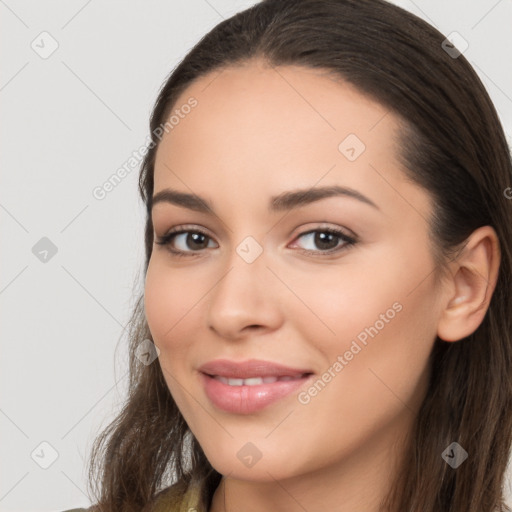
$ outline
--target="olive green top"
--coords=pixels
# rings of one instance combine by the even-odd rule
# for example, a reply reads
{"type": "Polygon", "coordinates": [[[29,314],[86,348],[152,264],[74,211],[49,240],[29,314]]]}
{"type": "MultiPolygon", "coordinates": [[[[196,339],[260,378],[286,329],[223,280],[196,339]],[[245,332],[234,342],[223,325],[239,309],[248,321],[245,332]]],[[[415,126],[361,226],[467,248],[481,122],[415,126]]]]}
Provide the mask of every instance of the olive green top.
{"type": "MultiPolygon", "coordinates": [[[[196,483],[188,485],[185,489],[182,483],[177,483],[160,492],[157,498],[152,512],[208,512],[203,508],[199,506],[201,487],[196,483]]],[[[89,512],[92,508],[76,508],[62,512],[89,512]]]]}
{"type": "Polygon", "coordinates": [[[152,512],[207,512],[205,509],[199,506],[201,489],[200,485],[196,483],[194,484],[190,483],[185,490],[178,484],[172,486],[159,496],[152,512]]]}

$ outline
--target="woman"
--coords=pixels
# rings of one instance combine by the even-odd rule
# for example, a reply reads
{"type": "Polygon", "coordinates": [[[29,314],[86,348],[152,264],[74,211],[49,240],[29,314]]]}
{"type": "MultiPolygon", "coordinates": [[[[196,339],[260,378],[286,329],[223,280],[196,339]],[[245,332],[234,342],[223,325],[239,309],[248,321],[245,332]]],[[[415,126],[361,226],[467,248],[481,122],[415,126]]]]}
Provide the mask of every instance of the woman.
{"type": "Polygon", "coordinates": [[[503,502],[502,489],[512,439],[511,250],[512,245],[511,158],[496,111],[475,71],[443,35],[419,18],[382,0],[266,0],[220,23],[191,50],[162,87],[151,118],[152,140],[140,175],[140,192],[147,207],[145,284],[131,323],[130,395],[120,416],[97,438],[89,471],[100,511],[248,511],[289,510],[468,512],[511,511],[503,502]]]}

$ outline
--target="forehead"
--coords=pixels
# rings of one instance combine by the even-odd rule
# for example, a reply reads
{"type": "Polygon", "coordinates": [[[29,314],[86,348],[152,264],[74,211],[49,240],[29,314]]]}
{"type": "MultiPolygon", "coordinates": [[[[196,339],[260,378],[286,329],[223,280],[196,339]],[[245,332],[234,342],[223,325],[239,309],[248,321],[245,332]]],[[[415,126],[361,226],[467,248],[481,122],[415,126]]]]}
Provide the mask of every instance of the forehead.
{"type": "Polygon", "coordinates": [[[172,125],[160,142],[155,161],[155,192],[167,187],[211,197],[211,190],[252,195],[259,194],[269,195],[293,188],[313,187],[317,183],[324,185],[342,184],[354,188],[376,189],[386,202],[396,200],[396,190],[389,186],[383,187],[382,172],[392,181],[403,179],[397,159],[396,139],[400,125],[397,117],[380,104],[361,93],[351,85],[330,75],[327,71],[294,66],[271,67],[260,61],[252,61],[241,66],[217,70],[193,82],[177,99],[169,116],[174,116],[172,125]],[[196,103],[193,108],[186,107],[193,99],[196,103]],[[267,184],[266,194],[261,183],[267,184]]]}
{"type": "MultiPolygon", "coordinates": [[[[178,123],[171,128],[176,145],[194,134],[203,144],[213,139],[222,139],[250,144],[253,140],[271,147],[295,139],[302,142],[315,139],[325,139],[325,144],[335,143],[352,133],[373,146],[392,141],[382,135],[390,135],[390,129],[398,129],[398,120],[386,108],[358,91],[354,86],[334,77],[328,71],[295,66],[272,67],[259,60],[253,60],[243,65],[214,71],[192,83],[177,99],[170,114],[181,114],[179,119],[173,116],[178,123]],[[186,106],[192,97],[198,103],[192,110],[186,106]],[[180,112],[184,107],[190,113],[184,114],[180,112]]],[[[313,143],[303,146],[304,151],[312,150],[313,143]]]]}

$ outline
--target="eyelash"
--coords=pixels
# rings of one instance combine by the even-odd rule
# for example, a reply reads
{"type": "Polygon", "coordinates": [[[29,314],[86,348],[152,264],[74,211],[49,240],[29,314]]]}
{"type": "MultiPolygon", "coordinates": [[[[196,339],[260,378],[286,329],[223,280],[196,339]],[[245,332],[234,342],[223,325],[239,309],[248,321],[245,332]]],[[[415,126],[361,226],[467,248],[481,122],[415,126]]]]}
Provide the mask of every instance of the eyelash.
{"type": "MultiPolygon", "coordinates": [[[[341,247],[337,247],[333,249],[313,251],[303,249],[299,252],[316,256],[320,253],[320,257],[329,255],[340,252],[349,248],[357,243],[357,239],[349,236],[340,230],[329,228],[318,228],[316,229],[307,231],[298,235],[297,239],[309,234],[318,232],[331,234],[336,236],[344,242],[345,242],[341,247]]],[[[199,229],[184,229],[188,226],[182,226],[184,227],[176,228],[162,237],[155,240],[155,243],[159,245],[166,246],[169,252],[176,257],[195,257],[200,251],[182,251],[171,248],[171,242],[175,236],[185,233],[194,233],[201,234],[211,240],[211,237],[206,233],[199,229]]]]}

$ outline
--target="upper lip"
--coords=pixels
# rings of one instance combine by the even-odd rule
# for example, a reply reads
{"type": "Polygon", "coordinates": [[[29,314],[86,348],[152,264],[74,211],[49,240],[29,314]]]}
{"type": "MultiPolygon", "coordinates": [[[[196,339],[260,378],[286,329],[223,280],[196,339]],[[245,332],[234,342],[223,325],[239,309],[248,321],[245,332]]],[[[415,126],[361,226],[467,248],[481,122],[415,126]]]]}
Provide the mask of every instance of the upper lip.
{"type": "Polygon", "coordinates": [[[227,378],[239,378],[244,379],[258,377],[267,377],[271,376],[280,377],[285,376],[300,377],[304,374],[308,374],[312,373],[310,369],[293,368],[277,363],[269,361],[254,359],[242,362],[237,362],[226,359],[218,359],[206,363],[199,368],[201,372],[211,376],[219,376],[227,378]]]}

